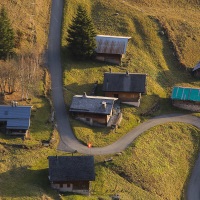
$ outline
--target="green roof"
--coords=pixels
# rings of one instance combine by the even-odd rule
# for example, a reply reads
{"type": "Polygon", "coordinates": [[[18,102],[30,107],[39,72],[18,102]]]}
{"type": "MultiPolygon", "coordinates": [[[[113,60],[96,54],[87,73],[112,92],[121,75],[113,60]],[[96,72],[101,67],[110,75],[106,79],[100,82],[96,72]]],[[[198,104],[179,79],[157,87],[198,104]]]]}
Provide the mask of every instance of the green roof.
{"type": "Polygon", "coordinates": [[[174,100],[178,100],[193,101],[200,102],[200,88],[194,88],[182,87],[176,86],[178,87],[174,87],[173,89],[171,98],[174,100]]]}

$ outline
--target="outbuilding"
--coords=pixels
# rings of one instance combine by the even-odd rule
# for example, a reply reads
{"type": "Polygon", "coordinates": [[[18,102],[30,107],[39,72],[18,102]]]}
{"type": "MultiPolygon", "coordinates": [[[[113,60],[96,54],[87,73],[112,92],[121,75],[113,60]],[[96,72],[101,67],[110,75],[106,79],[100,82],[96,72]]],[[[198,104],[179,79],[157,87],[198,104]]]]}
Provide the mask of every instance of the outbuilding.
{"type": "Polygon", "coordinates": [[[140,103],[141,95],[146,93],[146,78],[147,74],[132,73],[126,72],[127,73],[111,72],[104,73],[103,91],[105,92],[105,96],[118,98],[122,103],[125,103],[130,104],[134,106],[139,107],[140,103]]]}
{"type": "Polygon", "coordinates": [[[200,61],[193,69],[192,71],[194,75],[194,76],[199,77],[200,77],[200,61]]]}
{"type": "Polygon", "coordinates": [[[132,37],[117,36],[101,35],[97,35],[96,38],[96,42],[97,46],[96,51],[96,56],[95,56],[97,60],[119,65],[121,64],[121,60],[124,56],[126,52],[127,44],[128,46],[128,40],[132,37]]]}
{"type": "Polygon", "coordinates": [[[12,104],[10,105],[0,105],[0,127],[3,132],[6,132],[6,134],[13,135],[27,136],[28,131],[30,126],[31,106],[19,106],[17,102],[12,102],[12,104]]]}
{"type": "Polygon", "coordinates": [[[172,98],[172,104],[176,107],[177,107],[188,110],[198,112],[200,112],[200,88],[193,88],[187,87],[175,86],[172,91],[171,100],[172,98]]]}
{"type": "Polygon", "coordinates": [[[107,125],[113,113],[113,109],[114,103],[117,99],[118,98],[109,97],[95,96],[88,96],[85,92],[84,95],[77,95],[73,96],[72,102],[69,110],[70,112],[75,118],[80,120],[90,125],[107,125]]]}
{"type": "Polygon", "coordinates": [[[94,181],[95,179],[94,162],[94,157],[92,156],[50,156],[48,157],[49,165],[49,178],[51,185],[51,187],[58,190],[62,192],[71,192],[89,195],[90,191],[90,181],[94,181]]]}

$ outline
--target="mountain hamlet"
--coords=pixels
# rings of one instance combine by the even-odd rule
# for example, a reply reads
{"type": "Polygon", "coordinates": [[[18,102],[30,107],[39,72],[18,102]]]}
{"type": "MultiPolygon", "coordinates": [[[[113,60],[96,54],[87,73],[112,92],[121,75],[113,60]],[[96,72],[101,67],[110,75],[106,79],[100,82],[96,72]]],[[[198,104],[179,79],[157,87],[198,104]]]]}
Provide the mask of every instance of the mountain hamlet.
{"type": "Polygon", "coordinates": [[[184,0],[180,2],[175,0],[139,1],[124,0],[120,1],[96,0],[75,1],[55,0],[3,0],[0,4],[0,199],[81,199],[116,200],[123,199],[168,200],[182,199],[195,200],[200,199],[199,183],[194,180],[200,174],[196,167],[199,163],[200,119],[200,24],[199,19],[200,2],[193,0],[184,0]]]}

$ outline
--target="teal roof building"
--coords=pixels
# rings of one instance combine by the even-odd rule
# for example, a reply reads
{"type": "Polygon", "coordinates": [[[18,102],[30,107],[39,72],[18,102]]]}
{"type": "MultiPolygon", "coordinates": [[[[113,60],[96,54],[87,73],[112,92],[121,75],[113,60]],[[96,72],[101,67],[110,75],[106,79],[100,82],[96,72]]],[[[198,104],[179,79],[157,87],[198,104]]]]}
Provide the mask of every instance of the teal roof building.
{"type": "Polygon", "coordinates": [[[177,86],[173,88],[171,99],[173,100],[177,100],[188,101],[200,102],[200,88],[195,88],[183,87],[177,86]]]}

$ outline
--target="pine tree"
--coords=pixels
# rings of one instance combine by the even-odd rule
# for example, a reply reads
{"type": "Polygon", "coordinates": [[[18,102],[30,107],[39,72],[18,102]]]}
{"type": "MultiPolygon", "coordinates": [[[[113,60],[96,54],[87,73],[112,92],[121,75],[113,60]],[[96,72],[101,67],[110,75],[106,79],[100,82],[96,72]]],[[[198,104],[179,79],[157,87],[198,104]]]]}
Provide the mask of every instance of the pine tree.
{"type": "Polygon", "coordinates": [[[72,56],[76,58],[77,59],[85,59],[89,58],[93,55],[95,47],[96,47],[96,42],[95,38],[96,34],[94,28],[94,26],[91,19],[87,14],[87,11],[83,7],[79,5],[78,7],[76,16],[73,18],[72,23],[69,27],[67,40],[68,42],[68,47],[72,56]]]}
{"type": "Polygon", "coordinates": [[[14,32],[11,26],[10,21],[8,17],[7,13],[4,7],[2,7],[0,13],[0,59],[4,59],[5,60],[12,51],[14,47],[14,32]]]}

